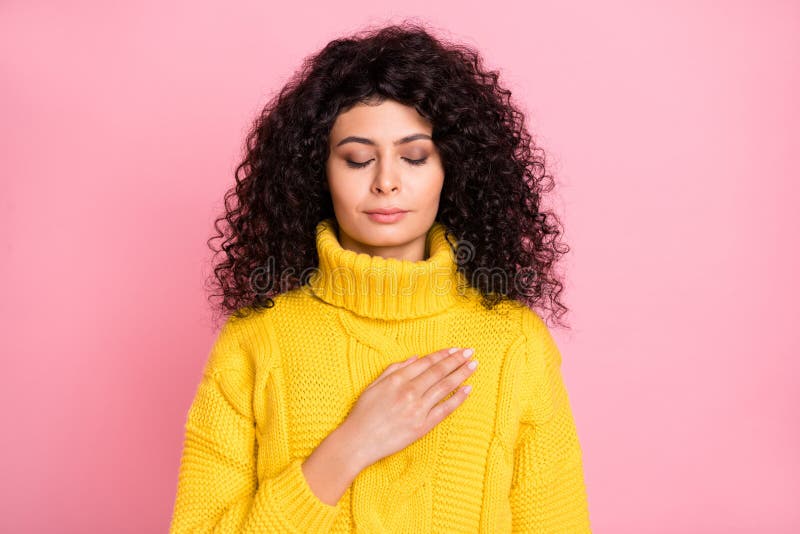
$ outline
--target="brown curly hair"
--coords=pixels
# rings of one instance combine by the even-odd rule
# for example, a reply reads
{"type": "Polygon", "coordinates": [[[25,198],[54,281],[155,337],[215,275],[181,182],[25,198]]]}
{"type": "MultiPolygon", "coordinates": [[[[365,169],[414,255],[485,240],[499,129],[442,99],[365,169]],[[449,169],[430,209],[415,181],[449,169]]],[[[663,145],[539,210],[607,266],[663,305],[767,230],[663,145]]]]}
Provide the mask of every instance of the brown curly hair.
{"type": "Polygon", "coordinates": [[[436,219],[448,229],[448,239],[457,243],[458,267],[482,295],[482,304],[490,309],[502,299],[511,299],[552,312],[546,316],[559,320],[568,309],[558,298],[564,286],[555,272],[556,261],[570,249],[559,240],[563,230],[557,216],[540,205],[544,194],[554,187],[553,177],[546,172],[543,151],[534,145],[524,125],[524,116],[511,101],[511,91],[500,86],[498,72],[486,69],[478,52],[466,46],[437,39],[419,23],[406,22],[361,32],[331,41],[318,53],[306,59],[288,83],[264,107],[247,135],[244,160],[235,169],[235,185],[225,193],[225,213],[215,220],[216,234],[207,241],[213,252],[225,254],[209,278],[217,315],[246,315],[252,310],[274,306],[273,296],[305,284],[318,261],[315,237],[316,223],[334,215],[331,197],[326,188],[325,164],[329,153],[328,135],[338,114],[363,101],[391,99],[412,107],[433,123],[432,138],[442,156],[445,178],[436,219]],[[496,284],[498,272],[508,283],[496,284]],[[222,240],[218,249],[211,242],[222,240]]]}

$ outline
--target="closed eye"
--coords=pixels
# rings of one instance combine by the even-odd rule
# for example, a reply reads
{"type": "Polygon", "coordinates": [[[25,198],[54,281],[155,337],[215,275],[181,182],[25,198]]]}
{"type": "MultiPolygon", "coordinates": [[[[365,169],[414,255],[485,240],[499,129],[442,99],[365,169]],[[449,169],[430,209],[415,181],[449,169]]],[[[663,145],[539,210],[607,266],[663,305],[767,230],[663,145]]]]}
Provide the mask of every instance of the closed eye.
{"type": "MultiPolygon", "coordinates": [[[[417,159],[402,158],[410,164],[415,166],[419,166],[425,164],[428,158],[426,156],[425,158],[417,159]]],[[[362,168],[367,166],[372,160],[368,160],[365,162],[355,162],[350,160],[346,160],[349,167],[356,168],[362,168]]]]}

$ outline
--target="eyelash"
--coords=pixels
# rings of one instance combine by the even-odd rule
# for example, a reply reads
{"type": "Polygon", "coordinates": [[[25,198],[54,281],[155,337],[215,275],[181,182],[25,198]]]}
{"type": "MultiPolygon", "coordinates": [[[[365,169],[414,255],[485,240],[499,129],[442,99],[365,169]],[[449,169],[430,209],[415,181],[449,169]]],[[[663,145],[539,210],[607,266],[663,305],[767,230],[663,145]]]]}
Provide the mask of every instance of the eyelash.
{"type": "MultiPolygon", "coordinates": [[[[415,160],[406,158],[402,158],[410,164],[416,166],[420,166],[426,163],[427,157],[421,159],[415,160]]],[[[352,168],[362,168],[368,165],[371,160],[361,163],[347,160],[347,164],[352,168]]]]}

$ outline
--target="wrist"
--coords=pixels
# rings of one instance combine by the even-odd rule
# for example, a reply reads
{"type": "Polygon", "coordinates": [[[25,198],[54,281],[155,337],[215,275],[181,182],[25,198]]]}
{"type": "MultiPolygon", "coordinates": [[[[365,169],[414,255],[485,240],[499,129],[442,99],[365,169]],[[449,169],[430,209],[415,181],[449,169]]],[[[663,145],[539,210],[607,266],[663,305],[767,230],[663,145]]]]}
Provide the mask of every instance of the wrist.
{"type": "Polygon", "coordinates": [[[339,464],[353,479],[364,469],[371,463],[367,460],[365,452],[362,448],[362,440],[358,438],[346,421],[338,427],[325,439],[326,443],[333,451],[331,456],[335,457],[339,464]]]}

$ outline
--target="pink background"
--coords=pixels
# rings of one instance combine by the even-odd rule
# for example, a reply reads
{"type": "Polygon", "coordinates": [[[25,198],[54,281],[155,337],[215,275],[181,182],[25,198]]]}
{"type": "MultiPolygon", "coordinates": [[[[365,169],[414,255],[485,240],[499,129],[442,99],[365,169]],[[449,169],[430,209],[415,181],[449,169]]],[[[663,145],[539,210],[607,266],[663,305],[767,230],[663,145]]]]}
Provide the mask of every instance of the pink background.
{"type": "Polygon", "coordinates": [[[410,1],[390,12],[371,2],[291,3],[275,7],[263,2],[136,2],[116,8],[105,2],[5,2],[0,5],[2,153],[1,203],[3,364],[0,532],[166,532],[171,517],[186,414],[214,335],[203,287],[210,254],[205,247],[252,117],[303,60],[330,40],[366,25],[415,16],[480,49],[491,66],[501,70],[560,183],[558,200],[572,251],[566,264],[573,331],[554,330],[565,360],[563,368],[583,446],[592,521],[596,533],[799,532],[800,434],[798,374],[797,252],[800,115],[800,6],[795,2],[588,2],[481,3],[410,1]]]}

